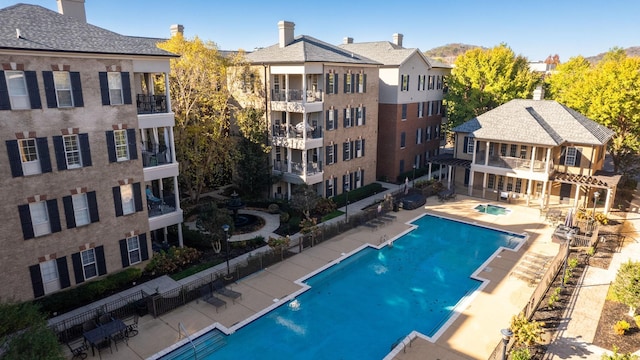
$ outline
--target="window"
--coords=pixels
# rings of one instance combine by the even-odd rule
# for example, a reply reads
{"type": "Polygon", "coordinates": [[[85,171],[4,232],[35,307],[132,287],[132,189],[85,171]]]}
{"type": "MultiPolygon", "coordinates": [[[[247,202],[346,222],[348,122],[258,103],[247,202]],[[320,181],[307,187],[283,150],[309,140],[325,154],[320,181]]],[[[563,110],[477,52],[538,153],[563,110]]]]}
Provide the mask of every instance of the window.
{"type": "Polygon", "coordinates": [[[508,177],[507,180],[507,184],[506,191],[512,191],[513,189],[513,180],[515,180],[511,177],[508,177]]]}
{"type": "Polygon", "coordinates": [[[402,104],[402,109],[401,118],[403,121],[407,119],[407,104],[402,104]]]}
{"type": "Polygon", "coordinates": [[[25,73],[22,71],[6,71],[5,74],[9,97],[10,101],[11,109],[30,109],[31,107],[27,85],[25,77],[25,73]]]}
{"type": "Polygon", "coordinates": [[[74,106],[71,83],[69,72],[63,71],[54,71],[53,73],[57,104],[58,107],[72,107],[74,106]]]}
{"type": "Polygon", "coordinates": [[[517,178],[515,184],[515,192],[520,193],[522,193],[522,180],[521,178],[517,178]]]}
{"type": "Polygon", "coordinates": [[[435,75],[429,75],[428,82],[429,80],[428,87],[429,90],[433,90],[435,87],[434,85],[435,75]]]}
{"type": "Polygon", "coordinates": [[[438,115],[442,115],[442,100],[438,101],[436,101],[436,107],[437,105],[436,114],[438,115]]]}
{"type": "Polygon", "coordinates": [[[327,198],[332,197],[336,195],[335,190],[335,185],[336,187],[335,181],[336,183],[336,178],[330,178],[332,179],[328,179],[325,181],[326,195],[327,198]]]}
{"type": "Polygon", "coordinates": [[[57,263],[56,260],[49,260],[39,264],[42,281],[44,289],[44,293],[47,294],[57,291],[61,289],[61,285],[59,276],[57,263]]]}
{"type": "Polygon", "coordinates": [[[362,73],[356,75],[357,88],[357,92],[360,93],[365,93],[366,91],[366,74],[362,74],[362,73]]]}
{"type": "Polygon", "coordinates": [[[96,262],[95,249],[89,249],[81,252],[82,270],[83,270],[84,280],[87,280],[97,276],[98,274],[97,266],[96,262]]]}
{"type": "Polygon", "coordinates": [[[337,144],[333,144],[326,147],[326,158],[327,164],[332,164],[336,163],[335,152],[336,154],[337,148],[337,144]]]}
{"type": "Polygon", "coordinates": [[[441,137],[440,132],[440,126],[442,125],[438,125],[434,127],[435,131],[434,129],[435,134],[434,138],[443,140],[444,136],[441,137]]]}
{"type": "Polygon", "coordinates": [[[419,78],[418,90],[420,91],[425,89],[425,75],[420,75],[419,78]]]}
{"type": "Polygon", "coordinates": [[[354,122],[353,121],[353,112],[354,112],[353,108],[349,107],[345,109],[344,110],[343,114],[344,118],[344,127],[347,128],[352,127],[354,122]]]}
{"type": "Polygon", "coordinates": [[[409,75],[401,75],[401,91],[408,91],[409,89],[409,75]]]}
{"type": "Polygon", "coordinates": [[[363,157],[365,153],[365,139],[359,139],[355,141],[355,156],[356,158],[363,157]]]}
{"type": "Polygon", "coordinates": [[[443,77],[439,75],[437,77],[437,89],[442,89],[443,84],[443,80],[442,82],[443,77]]]}
{"type": "Polygon", "coordinates": [[[348,141],[343,143],[343,160],[346,161],[351,160],[352,158],[351,149],[353,145],[353,142],[350,142],[348,141]]]}
{"type": "Polygon", "coordinates": [[[418,115],[417,113],[418,118],[422,118],[424,115],[424,102],[419,102],[418,105],[418,115]]]}
{"type": "Polygon", "coordinates": [[[565,165],[570,166],[576,166],[577,147],[568,147],[566,151],[565,165]]]}
{"type": "Polygon", "coordinates": [[[421,167],[421,154],[416,154],[414,158],[414,166],[416,169],[421,167]]]}
{"type": "Polygon", "coordinates": [[[359,170],[354,173],[354,181],[355,179],[354,187],[355,189],[359,188],[363,186],[363,174],[364,170],[359,170]]]}
{"type": "Polygon", "coordinates": [[[122,214],[125,215],[130,214],[135,212],[135,206],[133,192],[133,188],[132,184],[120,185],[120,192],[122,204],[122,214]]]}
{"type": "Polygon", "coordinates": [[[500,144],[500,155],[502,156],[506,156],[506,152],[507,146],[506,144],[500,144]]]}
{"type": "Polygon", "coordinates": [[[120,72],[108,72],[108,77],[109,97],[111,105],[119,105],[123,104],[123,99],[122,80],[120,72]]]}
{"type": "Polygon", "coordinates": [[[351,93],[355,92],[353,90],[353,75],[349,73],[348,73],[344,75],[344,92],[347,93],[351,93]]]}
{"type": "Polygon", "coordinates": [[[141,258],[140,245],[138,236],[134,236],[126,239],[128,255],[129,260],[129,264],[135,264],[140,262],[141,258]]]}
{"type": "Polygon", "coordinates": [[[418,128],[417,130],[416,128],[416,144],[421,144],[422,142],[422,128],[418,128]]]}
{"type": "Polygon", "coordinates": [[[351,183],[351,178],[353,175],[349,173],[344,175],[343,176],[343,192],[352,190],[351,183]]]}
{"type": "Polygon", "coordinates": [[[21,162],[22,160],[22,171],[23,175],[29,175],[40,174],[42,171],[41,166],[38,155],[38,148],[36,143],[36,139],[31,138],[29,139],[24,139],[18,140],[21,162]]]}
{"type": "Polygon", "coordinates": [[[502,176],[498,176],[498,190],[500,190],[500,191],[504,189],[503,184],[504,186],[504,177],[502,176]]]}
{"type": "Polygon", "coordinates": [[[63,136],[64,144],[64,148],[67,168],[69,169],[82,167],[80,148],[78,137],[77,135],[69,135],[63,136]]]}
{"type": "Polygon", "coordinates": [[[117,161],[123,161],[129,159],[127,142],[127,135],[126,130],[116,130],[112,133],[114,133],[114,137],[115,149],[117,161]]]}
{"type": "Polygon", "coordinates": [[[331,109],[326,111],[326,126],[327,130],[334,130],[337,128],[336,124],[337,110],[336,110],[331,109]]]}
{"type": "Polygon", "coordinates": [[[488,175],[487,184],[487,188],[489,189],[493,189],[495,184],[495,174],[490,174],[488,175]]]}
{"type": "Polygon", "coordinates": [[[527,155],[527,146],[525,145],[521,145],[520,148],[520,158],[522,159],[526,159],[527,155]]]}
{"type": "Polygon", "coordinates": [[[472,154],[474,151],[474,140],[470,138],[469,138],[467,142],[467,147],[466,152],[472,154]]]}
{"type": "Polygon", "coordinates": [[[29,207],[33,229],[34,236],[40,236],[45,235],[51,233],[51,227],[46,201],[38,201],[40,202],[30,203],[29,207]]]}
{"type": "Polygon", "coordinates": [[[517,146],[518,145],[512,144],[510,146],[510,157],[516,157],[517,151],[517,146]]]}
{"type": "Polygon", "coordinates": [[[87,194],[85,193],[80,194],[72,195],[72,202],[74,213],[75,225],[78,226],[86,225],[91,222],[87,198],[87,194]]]}
{"type": "Polygon", "coordinates": [[[435,101],[429,101],[428,104],[428,116],[430,116],[434,115],[434,105],[435,101]]]}
{"type": "Polygon", "coordinates": [[[338,93],[337,82],[337,74],[333,73],[328,73],[326,79],[327,84],[326,85],[327,90],[327,94],[336,94],[338,93]]]}
{"type": "Polygon", "coordinates": [[[365,107],[361,106],[357,108],[356,109],[356,125],[359,126],[365,125],[365,107]]]}
{"type": "Polygon", "coordinates": [[[406,144],[406,134],[407,133],[403,132],[401,134],[400,145],[400,149],[405,148],[406,144]]]}

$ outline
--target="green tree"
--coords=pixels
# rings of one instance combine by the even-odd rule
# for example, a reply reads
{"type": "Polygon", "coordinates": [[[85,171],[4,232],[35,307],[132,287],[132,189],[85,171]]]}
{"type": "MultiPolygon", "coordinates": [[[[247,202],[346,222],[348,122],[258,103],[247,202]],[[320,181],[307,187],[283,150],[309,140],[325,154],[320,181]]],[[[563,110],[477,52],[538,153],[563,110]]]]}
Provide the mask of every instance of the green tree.
{"type": "Polygon", "coordinates": [[[295,187],[292,192],[292,197],[290,201],[291,207],[303,213],[306,219],[310,219],[310,214],[311,210],[315,209],[320,197],[310,186],[305,184],[302,184],[295,187]]]}
{"type": "Polygon", "coordinates": [[[230,226],[229,234],[231,235],[234,230],[234,221],[226,209],[218,208],[217,204],[212,202],[200,208],[196,222],[196,227],[208,237],[214,251],[218,254],[221,250],[221,240],[226,241],[225,234],[222,228],[222,226],[226,224],[230,226]]]}
{"type": "Polygon", "coordinates": [[[45,359],[43,360],[60,360],[64,359],[63,353],[55,333],[51,329],[47,327],[45,317],[39,310],[37,306],[31,303],[26,302],[24,303],[0,303],[0,345],[0,349],[6,350],[2,358],[8,360],[45,359]]]}
{"type": "Polygon", "coordinates": [[[165,42],[157,44],[161,48],[181,56],[171,60],[171,70],[169,80],[172,99],[172,108],[175,114],[176,122],[174,130],[176,153],[180,166],[180,187],[188,192],[192,200],[196,202],[206,185],[220,185],[229,181],[234,156],[229,135],[230,127],[230,95],[226,85],[228,61],[218,51],[214,42],[204,42],[197,37],[191,40],[186,39],[178,33],[165,42]]]}
{"type": "Polygon", "coordinates": [[[613,296],[620,302],[628,306],[629,306],[629,315],[632,316],[635,314],[635,310],[640,306],[640,263],[629,260],[628,262],[621,265],[617,273],[615,281],[611,285],[613,296]]]}
{"type": "Polygon", "coordinates": [[[614,48],[606,54],[595,66],[591,66],[581,57],[573,58],[565,64],[559,65],[556,72],[547,79],[551,97],[557,101],[583,114],[589,118],[613,130],[615,134],[609,145],[609,151],[612,156],[615,172],[619,171],[626,175],[632,175],[636,172],[637,156],[640,146],[640,57],[628,57],[622,49],[614,48]]]}
{"type": "Polygon", "coordinates": [[[264,111],[256,109],[252,107],[248,107],[235,112],[235,118],[239,131],[239,138],[237,142],[237,160],[235,163],[234,182],[240,189],[245,194],[255,198],[264,193],[271,183],[271,179],[269,157],[271,147],[265,144],[266,131],[263,117],[264,111]]]}
{"type": "Polygon", "coordinates": [[[491,49],[478,48],[469,50],[457,58],[451,75],[446,78],[448,90],[444,100],[447,107],[447,114],[450,126],[454,127],[503,104],[513,99],[530,97],[535,86],[539,81],[539,77],[529,70],[527,58],[517,55],[504,43],[491,49]]]}

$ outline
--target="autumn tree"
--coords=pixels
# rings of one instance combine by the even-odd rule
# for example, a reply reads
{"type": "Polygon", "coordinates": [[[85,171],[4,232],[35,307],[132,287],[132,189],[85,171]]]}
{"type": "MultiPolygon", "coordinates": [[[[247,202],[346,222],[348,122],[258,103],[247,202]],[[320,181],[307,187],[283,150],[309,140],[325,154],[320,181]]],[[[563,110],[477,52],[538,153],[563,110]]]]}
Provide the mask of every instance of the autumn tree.
{"type": "Polygon", "coordinates": [[[609,151],[612,156],[615,172],[619,171],[626,175],[633,175],[637,170],[637,154],[640,149],[640,57],[628,57],[623,49],[615,48],[606,54],[595,66],[591,66],[587,61],[580,57],[570,59],[567,63],[558,66],[555,73],[548,79],[549,94],[551,98],[583,114],[589,118],[613,130],[615,134],[609,145],[609,151]]]}
{"type": "Polygon", "coordinates": [[[229,135],[229,120],[230,116],[229,101],[230,96],[226,86],[228,61],[218,51],[215,43],[202,41],[197,37],[191,40],[184,38],[182,34],[178,33],[165,42],[158,44],[158,47],[181,56],[171,60],[171,70],[169,78],[173,109],[176,121],[174,132],[177,159],[180,165],[180,187],[188,192],[191,199],[196,202],[207,185],[221,185],[229,181],[234,156],[229,135]]]}
{"type": "Polygon", "coordinates": [[[529,98],[535,86],[539,81],[539,76],[532,73],[529,69],[527,59],[520,55],[516,55],[505,43],[490,49],[477,48],[469,50],[457,58],[450,76],[445,79],[448,91],[444,99],[450,126],[454,127],[503,104],[513,99],[522,98],[529,98]]]}

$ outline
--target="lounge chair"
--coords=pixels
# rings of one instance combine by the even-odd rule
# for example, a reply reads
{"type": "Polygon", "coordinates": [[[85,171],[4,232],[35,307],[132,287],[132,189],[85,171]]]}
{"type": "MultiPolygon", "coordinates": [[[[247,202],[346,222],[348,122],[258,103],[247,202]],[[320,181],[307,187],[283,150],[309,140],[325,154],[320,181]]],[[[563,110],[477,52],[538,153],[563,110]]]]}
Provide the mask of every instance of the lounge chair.
{"type": "Polygon", "coordinates": [[[226,309],[226,302],[223,300],[213,295],[211,288],[212,287],[209,284],[205,285],[200,288],[200,292],[202,300],[216,307],[216,312],[218,312],[218,308],[224,306],[225,306],[226,309]]]}
{"type": "Polygon", "coordinates": [[[219,278],[212,282],[212,284],[213,290],[217,293],[226,297],[232,299],[233,303],[235,303],[235,300],[241,298],[242,294],[239,292],[230,289],[226,287],[225,286],[224,282],[219,278]]]}

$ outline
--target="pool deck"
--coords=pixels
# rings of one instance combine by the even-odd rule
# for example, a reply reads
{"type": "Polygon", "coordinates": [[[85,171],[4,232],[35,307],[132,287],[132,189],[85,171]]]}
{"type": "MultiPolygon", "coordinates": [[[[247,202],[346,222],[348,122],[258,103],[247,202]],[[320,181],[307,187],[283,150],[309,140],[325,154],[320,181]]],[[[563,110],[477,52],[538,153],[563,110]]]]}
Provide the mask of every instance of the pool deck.
{"type": "Polygon", "coordinates": [[[359,227],[309,249],[269,268],[234,283],[232,289],[243,293],[242,299],[234,302],[227,298],[227,307],[217,310],[206,302],[193,302],[159,317],[143,316],[139,323],[139,335],[130,339],[127,346],[120,344],[117,352],[101,354],[104,359],[145,359],[179,341],[179,322],[191,335],[217,322],[227,329],[267,309],[277,301],[301,289],[295,281],[369,242],[377,245],[385,238],[390,239],[410,228],[406,222],[426,213],[467,221],[516,233],[526,232],[529,236],[528,241],[517,252],[505,250],[488,263],[480,276],[490,281],[472,300],[467,308],[463,310],[446,330],[433,342],[417,337],[389,359],[487,359],[500,340],[500,329],[508,327],[511,317],[523,309],[535,288],[529,281],[510,275],[526,253],[545,256],[554,256],[558,250],[558,245],[551,242],[552,227],[541,221],[538,208],[512,205],[505,205],[513,212],[504,216],[496,216],[477,212],[474,207],[487,201],[459,195],[456,200],[441,203],[430,197],[425,207],[395,213],[397,220],[373,231],[369,228],[359,227]]]}

